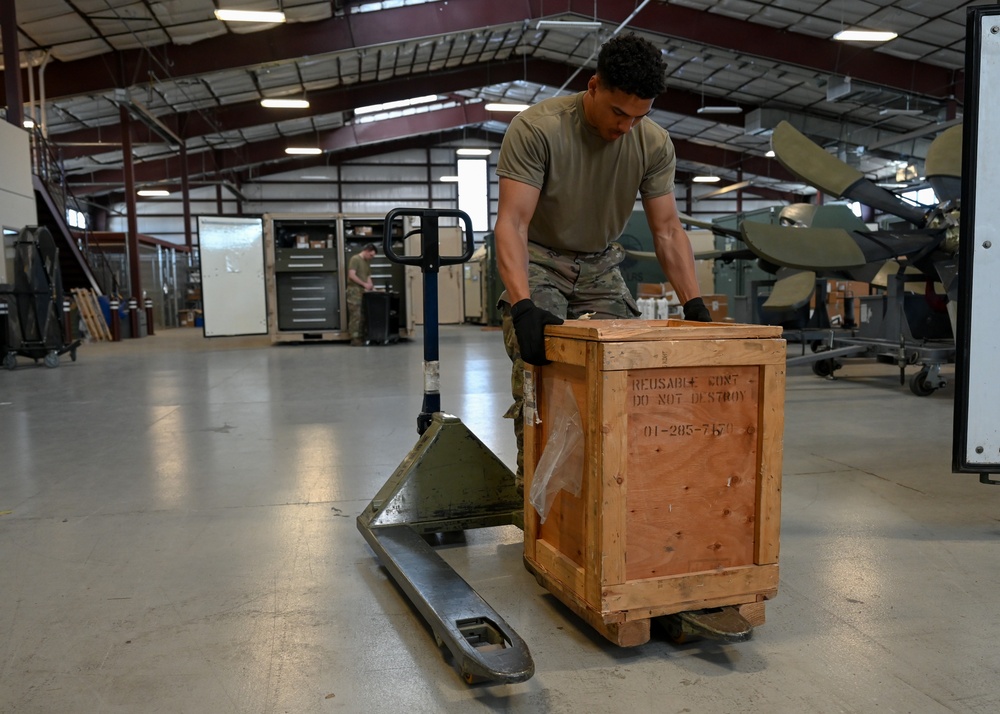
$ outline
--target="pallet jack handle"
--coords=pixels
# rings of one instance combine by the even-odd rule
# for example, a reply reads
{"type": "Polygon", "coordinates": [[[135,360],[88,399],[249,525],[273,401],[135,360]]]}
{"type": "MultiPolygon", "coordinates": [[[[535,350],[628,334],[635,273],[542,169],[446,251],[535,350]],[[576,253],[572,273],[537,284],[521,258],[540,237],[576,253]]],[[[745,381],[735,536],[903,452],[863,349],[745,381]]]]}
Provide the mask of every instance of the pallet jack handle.
{"type": "Polygon", "coordinates": [[[438,274],[441,266],[464,263],[470,259],[474,251],[474,243],[471,217],[466,212],[454,209],[429,209],[397,208],[391,210],[384,218],[383,247],[386,257],[392,262],[419,267],[423,274],[424,356],[424,394],[422,407],[417,423],[418,434],[423,434],[430,425],[434,413],[441,411],[439,385],[438,274]],[[420,218],[420,226],[406,235],[418,235],[420,239],[420,249],[417,255],[399,255],[392,246],[392,226],[395,221],[404,217],[420,218]],[[457,256],[444,256],[440,255],[439,230],[439,221],[441,217],[458,218],[464,225],[464,252],[457,256]]]}

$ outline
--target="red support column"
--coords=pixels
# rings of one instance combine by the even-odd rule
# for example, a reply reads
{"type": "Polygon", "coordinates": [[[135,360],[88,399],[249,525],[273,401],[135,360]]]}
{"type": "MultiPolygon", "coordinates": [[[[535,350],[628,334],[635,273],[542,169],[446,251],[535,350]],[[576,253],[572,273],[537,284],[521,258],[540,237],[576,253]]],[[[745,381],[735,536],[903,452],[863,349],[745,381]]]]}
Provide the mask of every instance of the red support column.
{"type": "Polygon", "coordinates": [[[144,303],[147,325],[147,335],[154,336],[154,325],[153,306],[153,302],[150,298],[146,298],[144,303]]]}

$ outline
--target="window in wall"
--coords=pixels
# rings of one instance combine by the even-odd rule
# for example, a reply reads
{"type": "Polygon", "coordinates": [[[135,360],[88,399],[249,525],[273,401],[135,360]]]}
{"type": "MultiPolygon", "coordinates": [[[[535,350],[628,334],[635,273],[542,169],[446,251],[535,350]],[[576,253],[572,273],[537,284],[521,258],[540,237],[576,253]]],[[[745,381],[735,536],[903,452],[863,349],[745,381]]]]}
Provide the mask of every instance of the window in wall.
{"type": "Polygon", "coordinates": [[[68,207],[67,212],[67,221],[71,228],[87,229],[87,217],[85,213],[68,207]]]}
{"type": "Polygon", "coordinates": [[[936,205],[938,202],[935,192],[932,188],[925,188],[914,191],[909,191],[901,194],[904,200],[913,201],[920,205],[927,206],[936,205]]]}
{"type": "Polygon", "coordinates": [[[488,184],[487,161],[483,159],[458,159],[458,169],[459,209],[467,213],[471,218],[474,231],[489,231],[488,206],[488,184]]]}

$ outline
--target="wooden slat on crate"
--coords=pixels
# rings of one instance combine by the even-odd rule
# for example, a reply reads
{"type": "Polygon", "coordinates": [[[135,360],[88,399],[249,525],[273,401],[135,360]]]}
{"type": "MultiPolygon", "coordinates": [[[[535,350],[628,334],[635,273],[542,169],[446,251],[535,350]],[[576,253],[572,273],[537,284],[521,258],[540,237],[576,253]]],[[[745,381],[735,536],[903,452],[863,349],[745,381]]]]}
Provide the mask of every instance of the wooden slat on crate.
{"type": "Polygon", "coordinates": [[[586,389],[580,413],[586,415],[583,424],[585,458],[583,479],[585,496],[582,501],[584,509],[584,590],[586,601],[597,605],[601,598],[601,589],[603,581],[601,568],[602,564],[602,473],[604,442],[601,416],[602,412],[601,390],[597,386],[601,380],[598,364],[600,345],[592,341],[588,346],[588,356],[586,370],[586,389]]]}
{"type": "Polygon", "coordinates": [[[546,335],[591,341],[637,342],[642,341],[732,339],[737,337],[743,339],[781,338],[782,328],[777,326],[739,324],[735,323],[703,323],[671,319],[667,320],[568,320],[560,325],[546,326],[546,335]]]}
{"type": "Polygon", "coordinates": [[[778,565],[763,565],[723,569],[719,571],[687,574],[683,577],[637,580],[605,586],[603,603],[605,612],[624,611],[649,608],[650,603],[663,603],[678,607],[674,612],[705,607],[698,603],[736,596],[737,601],[756,601],[756,595],[775,592],[778,585],[778,565]]]}
{"type": "Polygon", "coordinates": [[[603,572],[609,582],[622,582],[625,578],[626,553],[625,549],[627,482],[628,453],[621,448],[626,443],[627,415],[626,407],[627,391],[627,376],[625,372],[606,372],[602,378],[602,409],[598,413],[603,414],[601,432],[609,435],[601,456],[603,463],[602,506],[603,510],[601,555],[603,572]]]}
{"type": "Polygon", "coordinates": [[[582,575],[580,586],[565,583],[552,577],[550,573],[538,567],[536,563],[526,560],[526,567],[535,574],[545,587],[571,610],[607,639],[620,646],[627,647],[640,645],[650,640],[650,622],[648,617],[631,621],[626,620],[625,613],[619,612],[602,614],[578,596],[582,586],[582,575]]]}
{"type": "Polygon", "coordinates": [[[760,469],[758,478],[757,523],[755,562],[759,564],[777,563],[779,551],[780,514],[781,498],[781,469],[784,416],[783,406],[785,387],[785,367],[783,363],[763,367],[763,383],[765,392],[760,404],[761,412],[759,422],[763,427],[760,433],[760,469]]]}
{"type": "Polygon", "coordinates": [[[602,354],[602,369],[609,370],[632,369],[655,367],[678,367],[716,365],[752,365],[785,362],[784,342],[780,340],[722,340],[706,339],[701,341],[682,340],[676,341],[617,343],[607,344],[602,354]]]}

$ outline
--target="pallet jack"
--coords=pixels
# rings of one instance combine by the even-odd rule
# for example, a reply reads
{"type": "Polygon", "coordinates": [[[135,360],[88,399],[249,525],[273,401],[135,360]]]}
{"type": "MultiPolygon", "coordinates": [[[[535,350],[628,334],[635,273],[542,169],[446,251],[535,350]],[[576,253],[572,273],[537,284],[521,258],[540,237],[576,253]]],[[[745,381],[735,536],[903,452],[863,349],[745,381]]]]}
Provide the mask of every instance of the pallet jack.
{"type": "Polygon", "coordinates": [[[386,256],[393,262],[420,267],[423,274],[424,330],[424,391],[422,408],[417,420],[418,442],[356,520],[358,528],[388,572],[432,628],[437,645],[447,647],[457,668],[467,683],[486,682],[516,683],[526,681],[534,674],[534,664],[525,642],[481,596],[436,553],[424,536],[502,525],[523,525],[523,499],[515,490],[513,473],[457,417],[441,411],[439,386],[438,321],[438,273],[441,265],[465,263],[472,255],[474,247],[471,218],[463,211],[396,208],[388,213],[384,222],[383,246],[386,256]],[[443,217],[460,219],[464,226],[464,252],[459,256],[440,256],[439,221],[443,217]],[[398,255],[392,241],[394,224],[405,217],[419,219],[419,226],[406,234],[419,236],[420,252],[415,256],[398,255]]]}

